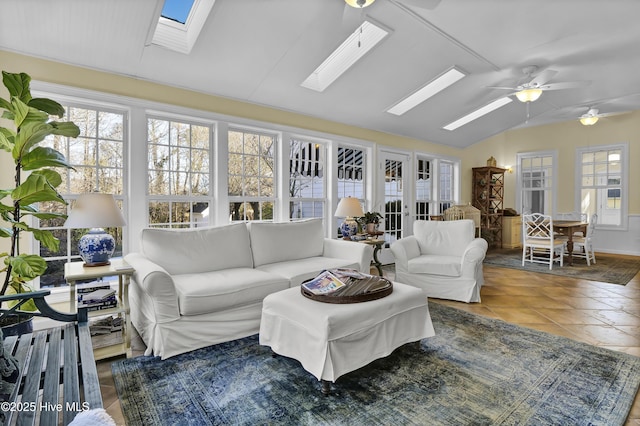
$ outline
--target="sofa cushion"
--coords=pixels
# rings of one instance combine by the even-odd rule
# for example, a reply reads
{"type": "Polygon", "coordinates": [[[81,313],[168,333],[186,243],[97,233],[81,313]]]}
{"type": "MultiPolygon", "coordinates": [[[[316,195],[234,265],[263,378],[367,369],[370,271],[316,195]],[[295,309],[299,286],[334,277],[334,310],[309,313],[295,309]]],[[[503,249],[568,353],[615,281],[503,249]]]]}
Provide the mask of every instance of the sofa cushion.
{"type": "Polygon", "coordinates": [[[281,276],[287,279],[291,287],[299,286],[303,282],[316,276],[322,271],[326,269],[341,268],[359,269],[360,265],[356,262],[343,259],[324,257],[313,257],[291,261],[287,261],[269,264],[258,267],[258,269],[281,276]]]}
{"type": "Polygon", "coordinates": [[[467,246],[475,237],[475,231],[474,222],[470,220],[440,221],[428,221],[420,220],[414,222],[413,232],[420,249],[421,254],[433,254],[449,256],[462,256],[467,246]]]}
{"type": "Polygon", "coordinates": [[[462,274],[461,263],[461,257],[455,256],[433,255],[423,255],[408,261],[408,272],[420,274],[420,273],[427,274],[449,276],[454,277],[458,277],[462,274]]]}
{"type": "Polygon", "coordinates": [[[178,298],[180,314],[186,316],[206,314],[261,302],[269,294],[289,288],[289,283],[287,279],[267,272],[249,268],[235,268],[224,270],[194,274],[183,274],[173,276],[178,298]]]}
{"type": "Polygon", "coordinates": [[[291,260],[301,259],[323,255],[324,233],[321,219],[310,219],[298,221],[277,223],[261,222],[253,222],[248,225],[249,229],[254,265],[256,267],[267,264],[291,260]]]}
{"type": "Polygon", "coordinates": [[[151,228],[143,229],[141,236],[141,249],[145,256],[162,267],[171,275],[215,271],[230,268],[252,267],[253,265],[248,231],[244,223],[216,227],[188,229],[163,229],[151,228]]]}

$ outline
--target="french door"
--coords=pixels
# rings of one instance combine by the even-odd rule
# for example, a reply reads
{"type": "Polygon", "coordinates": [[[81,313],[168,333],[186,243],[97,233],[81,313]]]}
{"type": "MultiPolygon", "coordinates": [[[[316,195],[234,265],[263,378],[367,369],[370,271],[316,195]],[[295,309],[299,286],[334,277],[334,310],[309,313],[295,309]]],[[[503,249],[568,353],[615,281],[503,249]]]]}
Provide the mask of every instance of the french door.
{"type": "Polygon", "coordinates": [[[383,188],[384,193],[383,195],[384,205],[381,210],[384,217],[384,233],[385,245],[380,255],[380,259],[382,263],[391,263],[394,259],[388,248],[391,244],[405,235],[405,230],[410,228],[410,218],[409,213],[410,197],[409,184],[411,181],[411,175],[408,155],[394,152],[380,151],[379,160],[381,172],[380,175],[380,188],[383,188]]]}

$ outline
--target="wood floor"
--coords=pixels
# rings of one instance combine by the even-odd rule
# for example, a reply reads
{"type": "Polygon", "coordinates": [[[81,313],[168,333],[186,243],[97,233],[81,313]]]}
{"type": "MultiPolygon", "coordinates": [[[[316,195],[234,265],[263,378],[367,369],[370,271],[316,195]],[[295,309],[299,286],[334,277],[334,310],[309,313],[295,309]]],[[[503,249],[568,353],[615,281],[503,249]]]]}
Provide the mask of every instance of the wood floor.
{"type": "MultiPolygon", "coordinates": [[[[626,286],[576,279],[496,267],[484,265],[485,284],[481,291],[482,303],[471,304],[434,300],[441,303],[478,314],[599,346],[640,356],[640,272],[626,286]]],[[[104,406],[120,426],[124,420],[113,382],[110,365],[113,360],[106,360],[98,363],[104,406]]],[[[640,425],[640,399],[637,395],[626,425],[640,425]]],[[[134,356],[142,354],[144,346],[139,337],[132,340],[134,356]]],[[[597,254],[598,258],[613,255],[597,254]]]]}

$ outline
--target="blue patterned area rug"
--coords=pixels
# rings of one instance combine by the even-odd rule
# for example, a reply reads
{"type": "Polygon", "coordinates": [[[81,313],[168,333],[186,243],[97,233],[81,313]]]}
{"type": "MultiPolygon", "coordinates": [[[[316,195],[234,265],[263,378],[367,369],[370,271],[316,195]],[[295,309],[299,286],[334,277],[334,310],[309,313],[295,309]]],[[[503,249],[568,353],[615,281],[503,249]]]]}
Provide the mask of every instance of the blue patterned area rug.
{"type": "Polygon", "coordinates": [[[339,378],[332,386],[332,395],[322,396],[319,382],[296,361],[285,357],[272,357],[270,349],[259,345],[256,336],[208,347],[162,361],[153,357],[140,357],[117,361],[112,364],[113,375],[127,425],[247,425],[270,424],[313,425],[384,425],[395,424],[454,425],[623,425],[640,384],[640,358],[584,344],[564,338],[490,319],[431,302],[430,309],[437,336],[403,346],[387,357],[339,378]]]}
{"type": "Polygon", "coordinates": [[[547,264],[526,262],[522,266],[522,249],[492,249],[487,252],[484,263],[495,266],[574,278],[614,284],[625,285],[640,271],[640,257],[622,257],[610,254],[600,256],[596,255],[596,264],[587,265],[584,258],[574,258],[573,266],[569,266],[565,257],[565,265],[561,267],[556,263],[550,271],[547,264]]]}

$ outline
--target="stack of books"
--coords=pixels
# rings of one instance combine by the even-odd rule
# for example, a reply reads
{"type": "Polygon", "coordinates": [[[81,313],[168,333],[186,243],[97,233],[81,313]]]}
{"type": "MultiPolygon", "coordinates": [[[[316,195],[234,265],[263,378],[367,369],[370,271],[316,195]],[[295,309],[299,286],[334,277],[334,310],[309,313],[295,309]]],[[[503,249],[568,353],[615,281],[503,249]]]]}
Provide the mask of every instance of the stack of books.
{"type": "Polygon", "coordinates": [[[123,328],[123,319],[119,316],[114,317],[108,316],[90,322],[90,331],[92,338],[92,347],[95,349],[119,344],[123,342],[123,336],[122,332],[123,328]]]}
{"type": "Polygon", "coordinates": [[[115,308],[118,303],[115,290],[111,289],[108,283],[94,282],[76,286],[78,308],[85,307],[90,311],[101,310],[115,308]]]}

